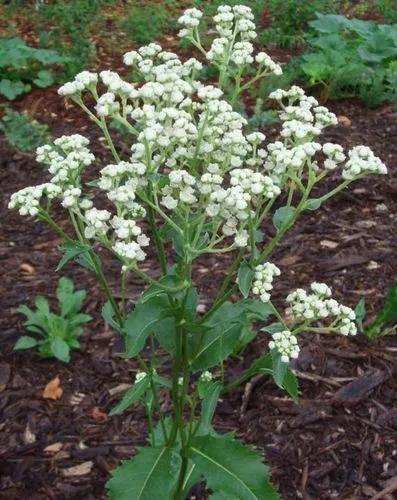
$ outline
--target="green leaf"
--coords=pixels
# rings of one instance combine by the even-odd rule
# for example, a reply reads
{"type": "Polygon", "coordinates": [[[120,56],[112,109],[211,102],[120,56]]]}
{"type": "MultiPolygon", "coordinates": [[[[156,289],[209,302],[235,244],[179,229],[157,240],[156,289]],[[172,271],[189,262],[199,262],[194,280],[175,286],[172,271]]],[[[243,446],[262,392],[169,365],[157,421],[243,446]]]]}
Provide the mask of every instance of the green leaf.
{"type": "Polygon", "coordinates": [[[233,352],[239,341],[242,328],[242,323],[223,323],[212,329],[205,332],[203,342],[192,363],[193,370],[205,370],[216,365],[228,357],[233,352]]]}
{"type": "Polygon", "coordinates": [[[127,390],[122,399],[114,408],[110,411],[109,416],[113,416],[121,413],[135,403],[138,402],[145,393],[149,387],[150,383],[150,376],[146,375],[143,379],[136,383],[131,388],[127,390]]]}
{"type": "Polygon", "coordinates": [[[72,260],[76,260],[88,251],[90,247],[81,243],[77,241],[69,240],[64,243],[61,247],[61,250],[66,253],[61,259],[55,271],[59,271],[64,268],[66,264],[72,260]]]}
{"type": "Polygon", "coordinates": [[[110,301],[106,301],[102,308],[102,309],[101,313],[104,320],[113,328],[121,334],[121,330],[120,326],[115,319],[115,313],[110,301]]]}
{"type": "Polygon", "coordinates": [[[284,226],[288,225],[290,223],[294,216],[296,210],[294,207],[290,206],[285,206],[277,209],[273,217],[273,224],[277,230],[279,230],[284,226]]]}
{"type": "Polygon", "coordinates": [[[212,428],[211,424],[219,399],[220,394],[222,389],[222,384],[219,382],[210,382],[207,386],[203,399],[201,406],[200,431],[200,433],[205,434],[209,434],[212,428]]]}
{"type": "Polygon", "coordinates": [[[52,340],[51,345],[51,349],[54,356],[61,361],[64,362],[68,363],[70,360],[70,348],[69,346],[64,340],[59,337],[56,337],[52,340]]]}
{"type": "Polygon", "coordinates": [[[215,493],[214,493],[209,496],[209,500],[240,500],[240,497],[234,496],[230,496],[229,494],[222,490],[220,490],[215,493]]]}
{"type": "Polygon", "coordinates": [[[195,438],[188,452],[189,458],[197,465],[207,482],[207,486],[216,492],[223,491],[230,498],[235,497],[246,500],[272,500],[279,499],[278,495],[268,482],[268,469],[263,463],[260,455],[251,448],[246,447],[236,441],[219,437],[206,436],[195,438]]]}
{"type": "Polygon", "coordinates": [[[299,401],[298,400],[298,383],[297,378],[289,367],[288,366],[282,383],[283,387],[288,393],[295,402],[299,401]]]}
{"type": "Polygon", "coordinates": [[[180,455],[174,449],[166,447],[158,447],[156,448],[146,448],[140,449],[138,455],[131,459],[124,462],[112,472],[112,478],[107,482],[108,496],[109,500],[153,500],[158,499],[171,500],[177,483],[181,462],[180,455]]]}
{"type": "Polygon", "coordinates": [[[365,330],[365,334],[370,338],[376,338],[382,336],[382,328],[385,323],[397,320],[397,286],[393,283],[388,289],[386,300],[384,305],[382,309],[378,314],[373,323],[365,330]]]}
{"type": "Polygon", "coordinates": [[[357,304],[354,311],[356,316],[356,321],[359,328],[362,333],[363,329],[363,322],[366,316],[366,314],[365,297],[362,297],[357,304]]]}
{"type": "Polygon", "coordinates": [[[155,296],[143,303],[141,302],[137,304],[132,312],[128,314],[124,326],[126,334],[126,338],[127,358],[131,358],[137,355],[143,348],[148,335],[153,331],[153,329],[157,322],[166,317],[172,315],[173,311],[166,296],[162,295],[158,296],[155,296]]]}
{"type": "Polygon", "coordinates": [[[36,346],[38,342],[37,341],[37,340],[29,336],[23,336],[19,338],[14,347],[14,350],[22,350],[29,349],[36,346]]]}
{"type": "Polygon", "coordinates": [[[0,94],[4,96],[9,100],[13,100],[20,95],[30,90],[32,86],[25,84],[20,80],[12,81],[8,79],[2,79],[0,82],[0,94]]]}
{"type": "Polygon", "coordinates": [[[274,348],[271,352],[272,360],[272,364],[273,378],[275,382],[280,388],[284,388],[283,385],[284,379],[288,366],[288,364],[281,361],[281,354],[274,348]]]}
{"type": "Polygon", "coordinates": [[[243,296],[247,298],[249,294],[251,288],[252,282],[255,272],[249,264],[245,261],[243,261],[240,266],[238,273],[237,281],[239,289],[243,296]]]}
{"type": "Polygon", "coordinates": [[[141,298],[141,302],[145,302],[151,298],[160,295],[164,295],[166,292],[162,289],[161,289],[159,285],[162,285],[170,288],[175,287],[182,285],[182,280],[175,274],[169,274],[164,276],[158,280],[158,284],[154,283],[147,288],[143,293],[141,298]]]}
{"type": "Polygon", "coordinates": [[[164,349],[171,354],[174,353],[175,347],[175,337],[176,333],[175,318],[173,317],[167,317],[160,320],[153,325],[153,331],[155,336],[157,340],[164,349]]]}
{"type": "Polygon", "coordinates": [[[40,70],[37,74],[37,79],[36,77],[33,81],[37,87],[44,88],[48,87],[54,83],[54,79],[53,75],[50,71],[46,70],[40,70]]]}
{"type": "Polygon", "coordinates": [[[316,210],[320,207],[322,203],[321,198],[310,198],[312,199],[308,199],[305,204],[305,210],[309,210],[312,211],[316,210]]]}

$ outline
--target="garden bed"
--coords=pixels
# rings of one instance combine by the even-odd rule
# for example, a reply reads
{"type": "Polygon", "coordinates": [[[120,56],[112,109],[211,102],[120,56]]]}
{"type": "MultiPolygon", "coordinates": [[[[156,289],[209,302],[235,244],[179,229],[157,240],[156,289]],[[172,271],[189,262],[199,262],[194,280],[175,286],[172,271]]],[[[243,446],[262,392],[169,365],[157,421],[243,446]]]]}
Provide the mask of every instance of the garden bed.
{"type": "MultiPolygon", "coordinates": [[[[142,409],[130,409],[122,415],[110,418],[107,414],[133,379],[137,366],[133,361],[121,360],[117,355],[121,346],[116,334],[103,323],[100,313],[104,298],[94,278],[82,268],[71,265],[64,272],[89,291],[85,310],[95,318],[84,331],[81,350],[73,353],[71,364],[65,365],[57,361],[40,359],[33,351],[13,353],[13,346],[23,331],[22,318],[16,311],[20,304],[30,304],[37,293],[52,297],[58,278],[55,269],[60,257],[58,238],[44,225],[27,222],[7,210],[9,195],[22,187],[45,181],[45,174],[32,158],[13,153],[1,137],[1,204],[0,256],[3,274],[1,285],[0,412],[0,498],[68,499],[105,499],[104,485],[112,470],[122,459],[130,457],[146,441],[146,419],[142,409]],[[58,400],[43,399],[44,387],[58,375],[63,393],[58,400]]],[[[245,441],[263,450],[271,470],[271,477],[285,499],[309,498],[393,498],[397,477],[397,426],[396,337],[387,337],[378,343],[372,343],[360,336],[355,339],[309,336],[303,338],[301,355],[295,365],[300,383],[300,402],[296,404],[276,388],[270,378],[262,377],[224,397],[217,410],[214,426],[220,431],[233,431],[245,441]]],[[[390,175],[360,181],[317,211],[302,218],[287,235],[271,260],[283,270],[285,288],[276,285],[273,296],[277,304],[293,286],[306,286],[314,280],[327,282],[333,288],[335,296],[354,308],[360,297],[365,296],[371,314],[381,307],[387,287],[397,276],[397,257],[395,251],[397,240],[397,135],[396,114],[390,106],[369,110],[352,101],[343,101],[329,106],[340,117],[340,125],[326,130],[325,139],[347,146],[366,144],[388,164],[390,175]]],[[[52,90],[34,91],[19,102],[18,107],[35,113],[37,118],[49,124],[55,136],[75,132],[90,135],[87,120],[79,113],[64,109],[62,101],[52,90]]],[[[207,301],[212,299],[214,285],[224,273],[227,258],[217,258],[201,260],[196,274],[207,301]]],[[[241,360],[234,360],[227,368],[228,375],[239,373],[257,351],[266,351],[267,340],[260,335],[241,360]]],[[[115,285],[119,270],[118,263],[105,255],[108,278],[115,285]]],[[[93,140],[94,152],[104,166],[108,154],[93,140]]],[[[155,276],[156,270],[149,253],[143,268],[155,276]]],[[[130,281],[131,299],[138,297],[141,285],[130,281]]],[[[206,499],[205,491],[198,491],[191,498],[206,499]]],[[[169,394],[163,392],[162,406],[169,405],[169,394]]],[[[277,126],[264,131],[271,136],[277,135],[277,126]]],[[[67,228],[66,217],[59,211],[60,219],[67,228]]]]}

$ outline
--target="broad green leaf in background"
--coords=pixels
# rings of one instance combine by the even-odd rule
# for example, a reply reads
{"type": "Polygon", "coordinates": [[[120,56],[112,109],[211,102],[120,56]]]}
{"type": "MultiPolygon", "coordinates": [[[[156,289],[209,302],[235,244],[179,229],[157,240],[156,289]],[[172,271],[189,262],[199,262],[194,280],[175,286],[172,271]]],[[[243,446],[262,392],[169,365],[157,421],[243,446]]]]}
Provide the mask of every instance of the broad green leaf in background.
{"type": "Polygon", "coordinates": [[[20,95],[27,92],[31,89],[31,85],[25,84],[19,80],[12,81],[8,79],[2,79],[0,82],[0,94],[4,96],[9,100],[13,100],[20,95]]]}
{"type": "Polygon", "coordinates": [[[216,492],[221,491],[228,495],[228,498],[236,498],[247,500],[275,500],[280,497],[268,482],[268,469],[263,463],[260,454],[236,441],[224,437],[202,436],[194,439],[188,453],[189,458],[195,463],[206,480],[207,486],[216,492]]]}
{"type": "Polygon", "coordinates": [[[131,459],[124,462],[112,472],[112,477],[106,484],[109,500],[172,500],[174,491],[177,483],[181,461],[180,455],[176,450],[166,447],[156,447],[154,448],[144,448],[140,449],[138,455],[131,459]]]}
{"type": "Polygon", "coordinates": [[[54,83],[54,79],[53,75],[50,71],[46,70],[41,70],[37,73],[37,77],[33,80],[33,82],[37,87],[44,88],[48,87],[54,83]]]}

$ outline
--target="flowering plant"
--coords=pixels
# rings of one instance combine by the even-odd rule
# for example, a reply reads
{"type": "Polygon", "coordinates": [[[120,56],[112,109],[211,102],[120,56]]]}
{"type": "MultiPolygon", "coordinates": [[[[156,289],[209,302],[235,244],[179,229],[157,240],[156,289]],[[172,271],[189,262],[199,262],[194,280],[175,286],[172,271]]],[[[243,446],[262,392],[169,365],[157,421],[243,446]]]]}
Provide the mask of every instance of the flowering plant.
{"type": "Polygon", "coordinates": [[[83,171],[94,162],[88,140],[80,135],[64,136],[38,149],[37,160],[48,167],[51,182],[23,189],[11,197],[10,207],[49,223],[65,240],[60,268],[73,258],[95,272],[108,298],[102,315],[125,338],[125,358],[136,358],[141,368],[134,385],[110,414],[117,414],[139,401],[147,410],[151,446],[140,450],[137,456],[121,465],[108,483],[109,499],[185,499],[193,485],[205,480],[215,499],[277,499],[259,454],[236,441],[231,435],[219,435],[211,424],[219,395],[261,371],[269,374],[295,398],[298,389],[288,362],[299,355],[298,335],[302,332],[334,332],[343,335],[355,335],[354,311],[331,298],[331,291],[326,284],[312,283],[309,292],[299,288],[287,297],[288,315],[278,311],[271,301],[271,291],[282,271],[268,260],[272,252],[303,211],[313,210],[357,179],[371,173],[386,174],[386,167],[366,146],[356,146],[346,156],[340,145],[316,142],[324,127],[336,124],[336,116],[298,87],[273,92],[270,98],[279,103],[281,126],[280,140],[264,145],[265,136],[259,132],[244,134],[246,120],[232,108],[241,93],[256,80],[270,72],[278,73],[282,70],[263,52],[256,55],[250,41],[255,35],[251,10],[244,6],[220,7],[214,19],[218,35],[207,52],[201,45],[199,31],[201,12],[190,8],[179,20],[183,27],[180,35],[188,38],[219,71],[219,86],[203,85],[195,77],[202,64],[194,58],[184,62],[154,43],[124,55],[124,61],[142,75],[143,83],[135,86],[111,71],[92,73],[84,71],[58,90],[60,94],[74,100],[101,129],[115,162],[101,169],[99,179],[87,183],[82,180],[83,171]],[[235,257],[211,307],[204,313],[198,312],[199,294],[195,285],[196,260],[206,255],[232,253],[235,257]],[[270,335],[269,353],[258,358],[240,379],[224,384],[223,361],[239,352],[258,334],[253,325],[257,320],[267,325],[261,330],[270,335]],[[111,293],[96,248],[102,246],[120,260],[122,297],[120,307],[111,293]],[[134,138],[129,159],[117,151],[108,129],[109,118],[124,124],[134,138]],[[133,272],[147,286],[131,311],[124,300],[128,274],[133,272]],[[342,180],[325,195],[311,198],[314,187],[335,169],[340,169],[342,180]],[[71,237],[53,219],[52,210],[57,200],[68,211],[74,231],[71,237]],[[161,272],[156,278],[141,269],[151,240],[156,250],[161,272]],[[157,355],[156,344],[172,359],[172,378],[159,374],[164,357],[157,355]],[[167,412],[161,405],[160,390],[167,388],[171,394],[173,411],[167,412]],[[275,235],[262,234],[262,222],[272,214],[275,235]],[[98,189],[106,194],[108,202],[93,201],[98,189]],[[230,95],[223,99],[225,84],[235,86],[230,95]],[[148,342],[152,356],[141,353],[148,342]],[[231,302],[239,292],[243,298],[231,302]]]}

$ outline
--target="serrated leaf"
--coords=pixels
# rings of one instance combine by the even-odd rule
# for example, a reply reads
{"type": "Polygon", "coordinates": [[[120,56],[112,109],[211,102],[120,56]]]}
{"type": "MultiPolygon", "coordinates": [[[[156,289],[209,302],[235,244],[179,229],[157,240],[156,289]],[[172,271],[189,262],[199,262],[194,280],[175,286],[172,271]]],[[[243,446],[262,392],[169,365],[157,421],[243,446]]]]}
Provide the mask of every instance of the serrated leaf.
{"type": "Polygon", "coordinates": [[[14,350],[22,350],[29,349],[36,346],[37,344],[37,340],[29,336],[23,336],[19,338],[14,347],[14,350]]]}
{"type": "Polygon", "coordinates": [[[240,266],[238,273],[237,281],[239,289],[243,296],[247,298],[249,294],[251,288],[252,282],[255,272],[249,264],[245,261],[243,261],[240,266]]]}
{"type": "Polygon", "coordinates": [[[290,223],[290,222],[294,216],[295,212],[295,208],[291,206],[285,206],[277,209],[273,217],[273,223],[274,227],[278,230],[282,227],[290,223]]]}
{"type": "Polygon", "coordinates": [[[206,436],[195,438],[188,452],[189,458],[196,464],[206,480],[207,486],[215,492],[219,490],[225,492],[231,498],[235,497],[247,500],[272,500],[279,499],[278,495],[268,482],[268,469],[263,463],[261,457],[258,453],[236,441],[219,437],[206,436]]]}
{"type": "Polygon", "coordinates": [[[181,461],[180,455],[174,449],[165,447],[158,447],[156,448],[145,448],[141,449],[136,457],[124,462],[112,472],[112,477],[106,484],[109,500],[151,500],[158,499],[171,500],[177,483],[181,461]]]}
{"type": "Polygon", "coordinates": [[[121,413],[135,403],[138,402],[145,393],[149,387],[150,383],[150,378],[147,374],[143,379],[136,383],[129,389],[125,393],[121,401],[114,407],[113,407],[109,413],[109,416],[113,416],[121,413]]]}

